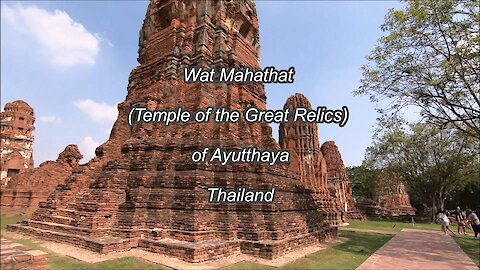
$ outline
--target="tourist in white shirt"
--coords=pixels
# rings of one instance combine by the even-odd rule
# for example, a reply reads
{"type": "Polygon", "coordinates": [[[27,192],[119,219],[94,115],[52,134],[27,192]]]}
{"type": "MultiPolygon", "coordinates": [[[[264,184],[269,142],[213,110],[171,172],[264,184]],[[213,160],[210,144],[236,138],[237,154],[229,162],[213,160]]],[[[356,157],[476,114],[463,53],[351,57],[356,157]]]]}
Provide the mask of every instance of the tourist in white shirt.
{"type": "Polygon", "coordinates": [[[445,235],[447,235],[447,231],[450,231],[454,236],[455,234],[449,227],[450,221],[447,214],[446,215],[446,211],[442,210],[441,209],[438,213],[438,220],[441,225],[443,231],[445,235]]]}

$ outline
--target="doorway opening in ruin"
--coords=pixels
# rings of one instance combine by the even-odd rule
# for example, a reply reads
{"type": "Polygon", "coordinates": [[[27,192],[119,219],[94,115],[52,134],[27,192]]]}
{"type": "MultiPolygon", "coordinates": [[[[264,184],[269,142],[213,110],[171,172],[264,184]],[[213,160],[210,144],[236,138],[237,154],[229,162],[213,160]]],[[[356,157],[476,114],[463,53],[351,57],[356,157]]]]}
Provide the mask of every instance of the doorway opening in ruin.
{"type": "Polygon", "coordinates": [[[7,173],[7,177],[11,177],[19,173],[21,171],[18,169],[8,169],[7,173]]]}

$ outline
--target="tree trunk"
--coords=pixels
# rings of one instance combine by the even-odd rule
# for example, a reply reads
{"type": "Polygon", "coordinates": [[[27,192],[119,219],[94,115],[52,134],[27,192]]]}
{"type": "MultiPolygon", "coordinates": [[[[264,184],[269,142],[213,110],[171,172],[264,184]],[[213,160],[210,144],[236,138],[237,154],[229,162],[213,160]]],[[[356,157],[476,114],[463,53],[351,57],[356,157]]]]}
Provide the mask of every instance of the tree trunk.
{"type": "Polygon", "coordinates": [[[436,206],[436,200],[434,196],[432,199],[432,210],[431,208],[432,214],[432,222],[435,223],[436,219],[436,211],[437,213],[436,206]]]}
{"type": "Polygon", "coordinates": [[[436,205],[437,209],[441,210],[447,210],[445,209],[444,209],[445,203],[446,198],[445,197],[443,193],[442,192],[438,192],[440,193],[437,195],[436,201],[436,205]]]}

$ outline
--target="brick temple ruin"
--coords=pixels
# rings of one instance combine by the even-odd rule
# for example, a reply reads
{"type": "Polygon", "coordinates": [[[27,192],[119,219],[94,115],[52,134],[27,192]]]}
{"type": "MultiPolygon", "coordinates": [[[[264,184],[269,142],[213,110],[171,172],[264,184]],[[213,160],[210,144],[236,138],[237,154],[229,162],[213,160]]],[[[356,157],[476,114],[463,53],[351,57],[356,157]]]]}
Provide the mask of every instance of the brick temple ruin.
{"type": "MultiPolygon", "coordinates": [[[[205,148],[236,149],[250,147],[269,150],[281,150],[280,145],[273,139],[271,127],[265,123],[247,123],[243,119],[236,123],[221,124],[188,122],[167,125],[136,122],[131,127],[127,125],[127,116],[131,106],[144,106],[151,110],[182,109],[195,111],[209,107],[243,111],[252,106],[266,110],[266,97],[263,84],[185,84],[182,79],[183,68],[189,66],[206,67],[250,67],[256,70],[259,66],[259,43],[258,22],[254,3],[250,0],[236,1],[191,1],[156,0],[150,2],[140,35],[138,60],[140,64],[130,74],[126,100],[118,105],[119,115],[113,127],[108,141],[96,149],[96,157],[84,166],[77,166],[63,184],[58,185],[45,202],[41,203],[30,220],[8,227],[9,230],[67,243],[103,253],[125,250],[138,247],[154,252],[173,256],[189,262],[202,262],[240,253],[267,259],[277,258],[295,249],[321,242],[336,236],[337,228],[328,224],[324,219],[337,220],[337,217],[329,217],[325,205],[325,170],[323,164],[313,169],[320,182],[304,183],[315,180],[296,169],[292,170],[283,164],[273,166],[249,163],[232,163],[225,166],[215,163],[193,163],[190,158],[192,151],[205,148]],[[212,186],[230,189],[241,187],[257,190],[276,188],[275,202],[271,204],[226,204],[208,203],[207,188],[212,186]]],[[[317,143],[314,157],[302,156],[303,160],[321,161],[317,143]]]]}
{"type": "MultiPolygon", "coordinates": [[[[331,196],[327,183],[328,179],[327,165],[320,148],[317,124],[299,121],[295,122],[292,118],[286,123],[280,123],[279,130],[279,142],[282,149],[287,149],[291,154],[289,166],[291,170],[299,174],[301,182],[312,189],[320,207],[325,213],[326,221],[333,225],[339,225],[345,222],[346,217],[343,205],[337,197],[331,196]]],[[[304,95],[298,93],[288,98],[283,108],[293,112],[297,108],[301,108],[312,109],[311,104],[304,95]]],[[[349,195],[343,194],[343,198],[349,195]]]]}
{"type": "Polygon", "coordinates": [[[367,215],[371,216],[386,217],[402,217],[415,216],[416,212],[415,208],[411,206],[410,198],[407,192],[403,183],[400,183],[395,185],[386,187],[381,189],[377,188],[372,199],[366,199],[362,201],[358,202],[357,206],[361,211],[367,215]]]}
{"type": "Polygon", "coordinates": [[[18,100],[5,104],[4,111],[0,112],[0,142],[0,188],[5,187],[13,176],[25,171],[29,168],[33,168],[33,151],[34,133],[35,129],[34,125],[35,119],[33,109],[25,101],[18,100]]]}
{"type": "Polygon", "coordinates": [[[352,190],[348,174],[340,153],[336,144],[332,141],[327,141],[321,145],[321,151],[325,159],[327,167],[328,176],[327,180],[328,186],[331,196],[332,196],[338,199],[347,216],[347,219],[357,219],[361,220],[365,218],[358,210],[356,206],[356,202],[352,194],[352,190]]]}
{"type": "Polygon", "coordinates": [[[30,168],[17,175],[12,176],[4,188],[0,192],[2,213],[18,213],[31,214],[38,206],[40,202],[45,202],[49,194],[55,190],[56,186],[63,183],[71,175],[73,170],[79,165],[79,161],[83,158],[76,145],[68,145],[59,155],[56,161],[49,161],[43,162],[38,168],[30,168]]]}

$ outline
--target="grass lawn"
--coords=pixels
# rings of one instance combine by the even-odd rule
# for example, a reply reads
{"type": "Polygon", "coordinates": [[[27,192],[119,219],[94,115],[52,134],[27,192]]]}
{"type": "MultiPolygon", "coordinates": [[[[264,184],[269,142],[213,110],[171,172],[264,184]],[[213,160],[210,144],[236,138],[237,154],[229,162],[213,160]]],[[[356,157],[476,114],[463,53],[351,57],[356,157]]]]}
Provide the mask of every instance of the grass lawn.
{"type": "Polygon", "coordinates": [[[12,224],[28,219],[28,216],[18,215],[11,216],[1,215],[0,222],[0,230],[5,230],[7,224],[12,224]]]}
{"type": "MultiPolygon", "coordinates": [[[[417,223],[413,224],[410,222],[400,221],[396,221],[373,219],[363,221],[348,221],[350,225],[347,227],[350,228],[360,229],[379,230],[393,232],[398,232],[405,228],[412,229],[416,229],[431,230],[440,231],[441,229],[440,224],[430,223],[417,223]]],[[[457,225],[451,225],[450,228],[456,233],[457,229],[457,225]]]]}
{"type": "Polygon", "coordinates": [[[470,236],[473,234],[469,234],[471,235],[469,236],[454,237],[454,238],[457,243],[470,258],[476,263],[479,268],[480,266],[480,239],[474,239],[470,236]]]}

